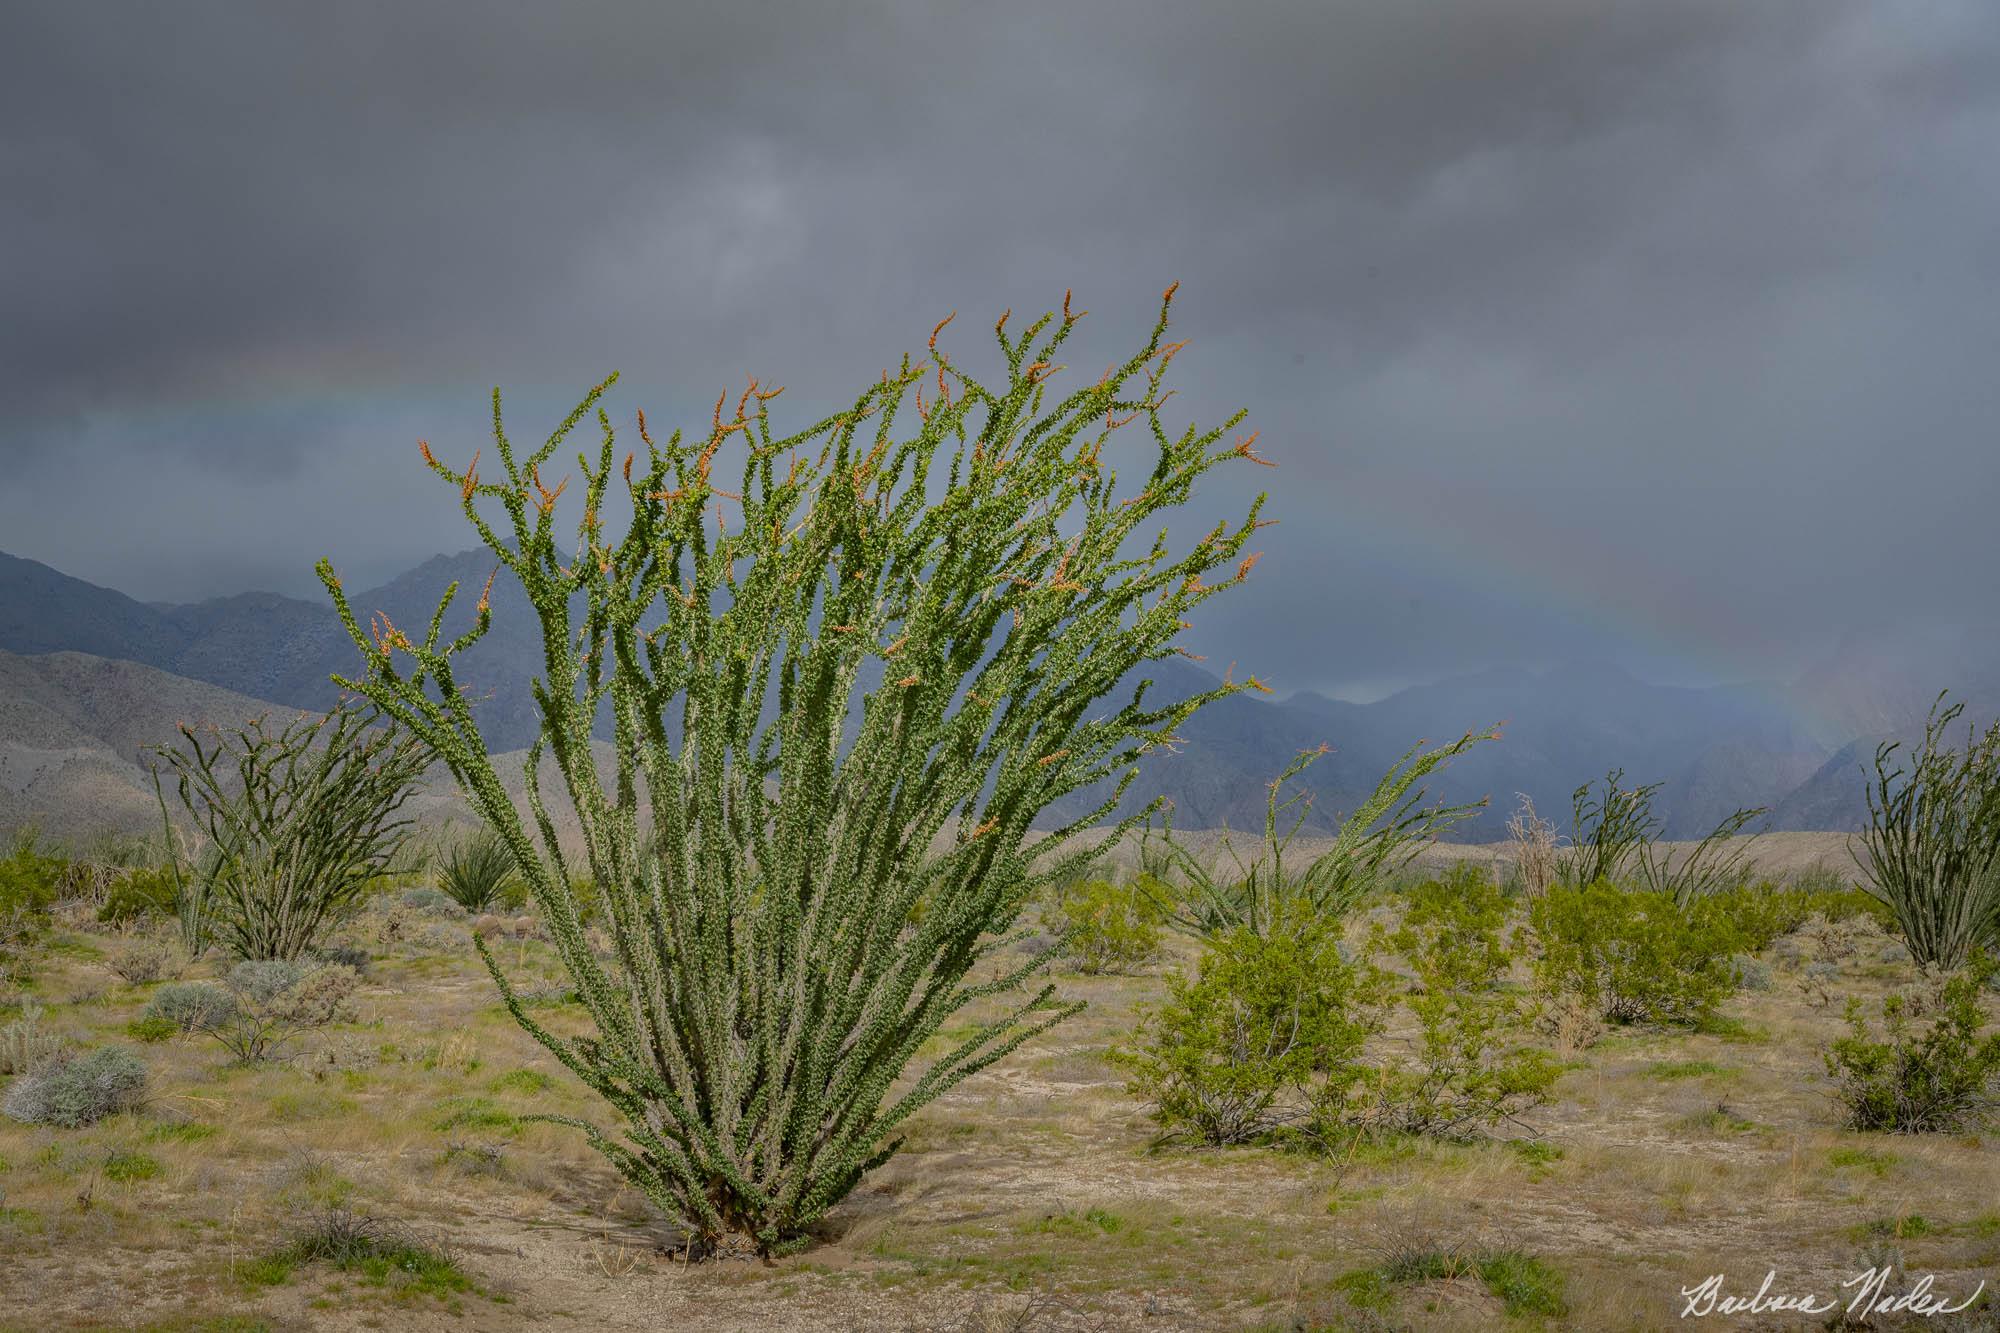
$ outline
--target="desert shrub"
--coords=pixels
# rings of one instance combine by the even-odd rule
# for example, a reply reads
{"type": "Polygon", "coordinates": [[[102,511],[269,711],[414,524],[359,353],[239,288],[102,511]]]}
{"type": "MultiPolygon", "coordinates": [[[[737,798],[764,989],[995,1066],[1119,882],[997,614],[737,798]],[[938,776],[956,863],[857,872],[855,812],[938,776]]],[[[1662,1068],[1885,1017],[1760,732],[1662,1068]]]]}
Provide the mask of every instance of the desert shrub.
{"type": "Polygon", "coordinates": [[[1418,986],[1404,1001],[1417,1019],[1419,1034],[1414,1054],[1403,1062],[1384,1065],[1373,1077],[1345,1086],[1349,1098],[1338,1117],[1349,1124],[1438,1137],[1464,1137],[1546,1103],[1561,1069],[1546,1051],[1523,1046],[1511,1037],[1520,1016],[1520,1000],[1501,986],[1512,960],[1502,936],[1507,917],[1506,899],[1483,870],[1462,866],[1444,879],[1424,883],[1411,893],[1401,925],[1384,940],[1410,966],[1418,986]]]}
{"type": "Polygon", "coordinates": [[[1539,952],[1533,964],[1537,986],[1547,1001],[1570,996],[1611,1022],[1694,1026],[1708,1020],[1736,983],[1730,961],[1739,939],[1727,917],[1706,900],[1695,900],[1684,910],[1667,894],[1650,890],[1622,890],[1603,883],[1581,888],[1556,887],[1530,906],[1530,923],[1539,952]]]}
{"type": "Polygon", "coordinates": [[[145,1099],[147,1077],[144,1064],[129,1051],[107,1046],[78,1055],[60,1055],[44,1061],[30,1072],[17,1077],[9,1086],[0,1108],[11,1118],[26,1123],[75,1128],[93,1124],[111,1114],[137,1108],[145,1099]]]}
{"type": "Polygon", "coordinates": [[[1665,894],[1681,907],[1742,882],[1748,845],[1736,836],[1750,823],[1767,812],[1762,808],[1739,809],[1723,819],[1691,849],[1677,857],[1658,843],[1665,824],[1653,811],[1653,801],[1662,783],[1625,787],[1623,770],[1609,771],[1600,793],[1588,782],[1573,791],[1572,833],[1555,855],[1557,882],[1572,890],[1598,884],[1636,883],[1665,894]]]}
{"type": "Polygon", "coordinates": [[[1736,986],[1740,989],[1755,992],[1767,992],[1773,988],[1773,972],[1771,966],[1748,953],[1739,953],[1730,958],[1730,966],[1736,986]]]}
{"type": "Polygon", "coordinates": [[[1140,1045],[1123,1056],[1133,1071],[1132,1090],[1150,1104],[1153,1116],[1169,1134],[1213,1145],[1244,1143],[1292,1126],[1315,1132],[1331,1108],[1337,1116],[1352,1100],[1354,1084],[1368,1073],[1361,1059],[1366,1040],[1382,1026],[1386,978],[1370,966],[1343,959],[1334,922],[1300,912],[1290,925],[1260,935],[1246,926],[1212,939],[1193,976],[1170,975],[1166,1002],[1143,1022],[1140,1045]]]}
{"type": "Polygon", "coordinates": [[[335,946],[323,946],[314,950],[312,956],[318,963],[341,966],[350,969],[359,976],[364,974],[372,957],[366,949],[350,945],[335,946]]]}
{"type": "Polygon", "coordinates": [[[178,891],[176,878],[172,869],[166,866],[124,868],[111,882],[97,911],[97,919],[105,924],[122,925],[152,917],[169,917],[174,915],[178,891]]]}
{"type": "Polygon", "coordinates": [[[1163,912],[1146,885],[1134,882],[1119,884],[1101,878],[1063,887],[1056,901],[1047,905],[1042,914],[1043,927],[1061,935],[1065,949],[1085,975],[1124,970],[1143,964],[1159,952],[1163,912]]]}
{"type": "Polygon", "coordinates": [[[69,864],[66,857],[42,849],[37,833],[31,829],[16,832],[9,853],[0,860],[0,914],[16,909],[29,913],[45,912],[61,895],[69,864]]]}
{"type": "Polygon", "coordinates": [[[1284,795],[1284,786],[1328,751],[1326,747],[1302,753],[1268,786],[1264,839],[1257,854],[1246,862],[1225,829],[1220,849],[1228,864],[1217,870],[1173,837],[1170,815],[1157,835],[1149,825],[1141,849],[1142,859],[1160,878],[1173,873],[1181,883],[1155,897],[1176,927],[1195,935],[1214,935],[1245,927],[1261,935],[1303,916],[1338,917],[1403,867],[1428,842],[1485,807],[1485,800],[1460,806],[1425,805],[1421,781],[1478,742],[1497,739],[1497,732],[1469,732],[1453,743],[1426,750],[1421,743],[1405,753],[1378,782],[1370,796],[1341,822],[1332,848],[1304,866],[1285,867],[1285,854],[1312,812],[1313,794],[1303,790],[1284,795]]]}
{"type": "Polygon", "coordinates": [[[106,961],[106,966],[123,981],[132,986],[146,985],[178,973],[182,964],[177,952],[163,941],[140,939],[127,942],[114,950],[106,961]]]}
{"type": "Polygon", "coordinates": [[[351,969],[336,965],[307,966],[287,960],[254,960],[237,963],[220,987],[201,983],[163,987],[148,1006],[146,1019],[170,1023],[181,1032],[212,1036],[242,1065],[274,1059],[288,1041],[298,1034],[354,1018],[352,998],[358,979],[351,969]]]}
{"type": "Polygon", "coordinates": [[[2000,969],[2000,962],[1976,953],[1967,968],[1918,992],[1888,995],[1882,1002],[1883,1039],[1873,1037],[1859,999],[1850,1000],[1845,1014],[1850,1034],[1834,1041],[1824,1055],[1851,1128],[1910,1133],[1962,1131],[1986,1121],[2000,1100],[2000,1031],[1987,1032],[1988,1020],[1981,1001],[1981,989],[2000,969]]]}
{"type": "Polygon", "coordinates": [[[470,913],[487,912],[517,901],[519,895],[512,854],[504,841],[490,829],[483,827],[469,837],[459,842],[438,858],[435,874],[439,888],[461,908],[470,913]]]}
{"type": "Polygon", "coordinates": [[[311,949],[323,927],[387,869],[411,827],[398,813],[434,755],[423,741],[381,721],[378,713],[344,702],[322,717],[306,715],[273,732],[260,717],[228,734],[182,726],[180,740],[156,752],[175,776],[179,797],[209,839],[208,852],[189,875],[173,862],[179,908],[191,953],[199,953],[211,937],[244,959],[295,959],[311,949]]]}
{"type": "Polygon", "coordinates": [[[0,1027],[0,1075],[19,1075],[29,1073],[45,1062],[65,1052],[69,1046],[67,1039],[41,1026],[42,1010],[38,1005],[28,1004],[17,1017],[0,1027]]]}
{"type": "Polygon", "coordinates": [[[1047,960],[992,977],[986,963],[1026,901],[1090,857],[1071,838],[1112,814],[1140,756],[1201,707],[1254,681],[1154,705],[1140,684],[1121,706],[1100,703],[1173,646],[1194,606],[1248,576],[1255,515],[1211,528],[1180,553],[1138,538],[1215,466],[1256,459],[1249,440],[1224,444],[1230,424],[1170,433],[1158,410],[1170,351],[1164,311],[1145,347],[1098,380],[1052,400],[1047,385],[1075,319],[1046,316],[1015,337],[996,325],[1007,378],[989,387],[931,342],[929,362],[883,375],[848,406],[789,437],[772,430],[768,393],[752,388],[695,439],[640,432],[643,448],[620,463],[609,417],[598,410],[602,445],[581,455],[580,528],[558,540],[557,493],[541,472],[609,385],[595,389],[541,447],[519,458],[495,414],[496,481],[425,460],[453,488],[496,560],[518,579],[541,630],[545,672],[534,688],[542,735],[527,765],[529,820],[503,787],[455,674],[457,660],[492,624],[487,597],[445,637],[455,586],[417,639],[381,619],[364,629],[327,561],[319,572],[367,666],[347,682],[437,749],[482,819],[503,837],[587,1012],[588,1036],[553,1035],[529,1017],[480,943],[517,1021],[623,1117],[619,1139],[577,1122],[630,1183],[688,1228],[697,1254],[734,1234],[767,1254],[803,1245],[809,1227],[896,1149],[895,1130],[915,1111],[1070,1012],[1045,988],[1024,992],[920,1072],[908,1069],[926,1042],[969,1004],[1011,991],[1047,960]],[[592,949],[535,774],[546,750],[567,792],[615,969],[592,949]],[[1101,451],[1112,433],[1137,420],[1157,445],[1157,466],[1122,487],[1101,451]],[[1031,821],[1064,796],[1107,779],[1104,799],[1027,850],[1031,821]],[[603,530],[603,496],[622,478],[631,513],[620,538],[603,530]],[[610,724],[618,778],[602,782],[591,747],[599,718],[610,724]],[[726,493],[712,470],[725,447],[742,456],[741,483],[726,493]]]}
{"type": "Polygon", "coordinates": [[[235,1002],[229,991],[220,986],[202,982],[179,982],[166,984],[154,991],[143,1013],[143,1020],[155,1020],[171,1025],[172,1030],[184,1034],[205,1032],[225,1021],[235,1002]]]}
{"type": "Polygon", "coordinates": [[[2000,720],[1980,734],[1969,729],[1963,750],[1951,748],[1945,733],[1964,705],[1944,706],[1941,694],[1927,720],[1923,741],[1910,755],[1907,771],[1896,758],[1901,743],[1887,742],[1877,748],[1868,796],[1870,823],[1861,838],[1870,891],[1891,910],[1917,964],[1946,971],[1961,966],[1976,949],[2000,947],[2000,720]]]}
{"type": "Polygon", "coordinates": [[[428,887],[419,887],[404,891],[398,898],[399,905],[414,912],[429,916],[461,916],[464,910],[454,898],[440,889],[428,887]]]}

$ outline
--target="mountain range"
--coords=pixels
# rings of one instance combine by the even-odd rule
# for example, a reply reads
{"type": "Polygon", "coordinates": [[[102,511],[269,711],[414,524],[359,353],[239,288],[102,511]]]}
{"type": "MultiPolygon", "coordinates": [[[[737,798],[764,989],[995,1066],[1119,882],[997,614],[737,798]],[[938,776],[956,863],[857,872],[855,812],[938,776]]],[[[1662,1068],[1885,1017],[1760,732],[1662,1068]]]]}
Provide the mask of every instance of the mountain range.
{"type": "MultiPolygon", "coordinates": [[[[1127,805],[1167,795],[1180,828],[1261,827],[1266,785],[1301,750],[1332,746],[1302,781],[1318,793],[1308,827],[1326,828],[1365,795],[1386,767],[1423,737],[1435,741],[1502,724],[1502,740],[1473,747],[1431,786],[1453,802],[1491,797],[1491,808],[1455,836],[1467,841],[1496,840],[1521,793],[1566,830],[1572,789],[1620,768],[1631,782],[1661,782],[1656,805],[1670,837],[1696,837],[1738,806],[1767,806],[1770,829],[1850,831],[1866,820],[1863,769],[1879,740],[1918,732],[1931,701],[1947,686],[1978,717],[2000,715],[2000,645],[1983,626],[1924,639],[1852,640],[1795,681],[1691,688],[1651,684],[1608,662],[1563,662],[1541,670],[1495,669],[1419,685],[1364,705],[1302,691],[1280,699],[1238,694],[1201,710],[1181,730],[1182,744],[1147,757],[1127,805]]],[[[326,709],[339,695],[329,676],[354,672],[361,657],[327,603],[253,592],[187,604],[144,603],[29,560],[0,553],[0,829],[33,822],[52,832],[97,820],[111,828],[158,817],[138,748],[170,739],[177,720],[235,722],[266,710],[326,709]]],[[[537,728],[528,682],[540,671],[540,631],[522,592],[502,577],[493,583],[493,629],[460,663],[460,680],[480,702],[481,729],[495,751],[525,748],[537,728]]],[[[444,587],[456,579],[464,590],[444,624],[447,637],[464,627],[495,560],[485,551],[435,557],[381,586],[349,593],[358,615],[381,612],[413,633],[426,625],[444,587]]],[[[1214,685],[1215,678],[1190,662],[1174,658],[1147,666],[1157,696],[1182,697],[1214,685]]],[[[1093,793],[1078,793],[1050,813],[1058,819],[1085,809],[1093,793]]]]}

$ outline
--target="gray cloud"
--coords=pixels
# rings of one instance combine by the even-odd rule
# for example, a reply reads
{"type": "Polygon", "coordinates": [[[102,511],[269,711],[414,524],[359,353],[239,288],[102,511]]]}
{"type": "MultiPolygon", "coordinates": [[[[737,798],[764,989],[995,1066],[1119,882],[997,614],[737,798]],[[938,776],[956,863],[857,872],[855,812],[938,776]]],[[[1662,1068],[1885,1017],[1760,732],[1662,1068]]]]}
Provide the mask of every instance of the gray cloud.
{"type": "Polygon", "coordinates": [[[1196,645],[1295,687],[1340,687],[1589,651],[1692,677],[1790,670],[1821,642],[1872,616],[1951,617],[1990,591],[2000,456],[1991,446],[2000,210],[2000,19],[1988,6],[1387,0],[1379,4],[935,6],[671,5],[15,6],[0,44],[0,454],[0,547],[151,598],[265,586],[306,593],[320,552],[364,578],[467,543],[410,442],[468,453],[480,437],[483,388],[498,381],[526,418],[549,417],[610,366],[627,372],[620,405],[693,421],[747,370],[787,383],[803,407],[843,397],[955,307],[975,330],[1004,308],[1042,310],[1072,285],[1093,314],[1075,364],[1105,364],[1140,333],[1160,286],[1179,278],[1184,403],[1205,419],[1246,403],[1282,473],[1226,482],[1218,504],[1275,478],[1268,560],[1242,594],[1216,601],[1196,645]]]}

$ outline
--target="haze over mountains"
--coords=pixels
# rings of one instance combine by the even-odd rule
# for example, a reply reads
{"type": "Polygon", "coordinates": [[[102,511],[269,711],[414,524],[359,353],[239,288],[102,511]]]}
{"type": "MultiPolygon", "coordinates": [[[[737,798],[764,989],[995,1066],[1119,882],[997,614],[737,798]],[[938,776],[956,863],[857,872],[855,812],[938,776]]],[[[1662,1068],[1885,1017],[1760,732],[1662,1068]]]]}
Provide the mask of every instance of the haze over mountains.
{"type": "MultiPolygon", "coordinates": [[[[1434,788],[1453,801],[1492,796],[1493,808],[1457,836],[1468,841],[1497,839],[1518,792],[1566,827],[1571,789],[1618,766],[1634,781],[1665,783],[1658,803],[1670,837],[1696,836],[1737,806],[1770,806],[1773,830],[1851,830],[1865,818],[1861,769],[1878,739],[1918,729],[1933,697],[1947,686],[1978,716],[2000,714],[2000,647],[1987,631],[1962,630],[1921,642],[1851,643],[1794,682],[1688,688],[1652,685],[1607,662],[1487,671],[1426,684],[1362,705],[1302,691],[1280,699],[1239,695],[1203,709],[1183,730],[1184,746],[1150,757],[1127,799],[1137,804],[1160,792],[1172,798],[1180,827],[1259,826],[1265,785],[1301,749],[1334,747],[1310,772],[1319,825],[1352,806],[1410,744],[1504,722],[1502,741],[1475,747],[1434,788]]],[[[0,829],[34,823],[51,832],[134,826],[157,816],[137,755],[140,746],[169,739],[178,719],[233,722],[269,708],[325,709],[339,694],[329,675],[354,671],[359,655],[327,604],[255,592],[186,604],[146,604],[23,558],[0,554],[0,829]]],[[[524,597],[504,577],[493,584],[494,628],[462,663],[461,680],[479,696],[488,743],[501,751],[526,747],[536,728],[527,682],[540,670],[540,639],[524,597]]],[[[434,558],[379,587],[351,593],[358,614],[382,611],[413,632],[425,625],[444,586],[456,578],[464,591],[445,632],[462,628],[494,563],[485,551],[434,558]]],[[[1172,659],[1150,669],[1159,691],[1184,697],[1215,680],[1194,664],[1172,659]]],[[[1081,794],[1051,814],[1060,817],[1083,808],[1081,794]]]]}

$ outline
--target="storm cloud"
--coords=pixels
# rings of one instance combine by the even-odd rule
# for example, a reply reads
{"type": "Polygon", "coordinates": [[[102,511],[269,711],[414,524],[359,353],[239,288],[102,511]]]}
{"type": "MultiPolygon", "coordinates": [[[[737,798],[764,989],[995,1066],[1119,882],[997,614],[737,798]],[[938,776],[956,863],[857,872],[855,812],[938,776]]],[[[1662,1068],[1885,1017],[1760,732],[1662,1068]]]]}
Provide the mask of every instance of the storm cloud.
{"type": "Polygon", "coordinates": [[[1788,673],[1849,630],[1955,618],[1993,600],[2000,402],[2000,12],[1990,5],[1553,0],[1276,4],[769,5],[681,4],[12,5],[0,26],[0,548],[145,598],[180,599],[259,588],[309,595],[319,554],[362,583],[469,544],[448,494],[414,462],[415,438],[462,458],[481,440],[487,387],[503,385],[530,434],[613,367],[626,375],[614,404],[693,424],[748,372],[786,384],[800,417],[846,398],[955,308],[966,344],[1004,308],[1039,313],[1072,288],[1091,313],[1073,363],[1094,371],[1141,339],[1162,287],[1178,279],[1181,407],[1207,421],[1246,405],[1279,472],[1225,482],[1223,503],[1272,487],[1267,558],[1244,591],[1212,603],[1192,646],[1291,688],[1362,694],[1447,671],[1592,654],[1682,680],[1788,673]]]}

